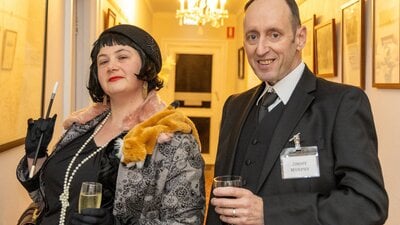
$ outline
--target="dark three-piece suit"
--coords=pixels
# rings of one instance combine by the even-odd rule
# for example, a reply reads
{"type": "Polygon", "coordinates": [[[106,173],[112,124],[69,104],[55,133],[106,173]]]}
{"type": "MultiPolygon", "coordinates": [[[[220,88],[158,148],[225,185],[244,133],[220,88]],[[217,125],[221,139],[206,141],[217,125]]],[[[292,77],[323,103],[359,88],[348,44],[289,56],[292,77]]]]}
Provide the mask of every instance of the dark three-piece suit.
{"type": "MultiPolygon", "coordinates": [[[[388,199],[384,186],[381,169],[377,154],[377,138],[369,101],[364,92],[357,88],[328,81],[314,76],[310,70],[306,67],[298,83],[286,105],[278,105],[279,115],[273,115],[274,119],[267,119],[258,126],[255,118],[256,102],[266,85],[262,84],[243,93],[229,97],[224,106],[215,169],[215,176],[232,174],[244,176],[244,187],[263,199],[264,209],[264,225],[374,225],[383,224],[387,217],[388,199]],[[299,132],[301,136],[301,146],[317,146],[320,177],[288,179],[282,179],[280,155],[283,149],[295,146],[289,140],[299,132]]],[[[207,225],[223,225],[210,203],[207,218],[207,225]]]]}

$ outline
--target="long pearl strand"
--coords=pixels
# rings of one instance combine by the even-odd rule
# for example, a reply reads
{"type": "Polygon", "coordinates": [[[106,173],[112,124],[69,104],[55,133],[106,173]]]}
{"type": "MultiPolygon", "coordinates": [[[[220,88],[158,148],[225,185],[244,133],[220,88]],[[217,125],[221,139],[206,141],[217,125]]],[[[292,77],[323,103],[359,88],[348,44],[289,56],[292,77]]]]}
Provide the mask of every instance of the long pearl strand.
{"type": "Polygon", "coordinates": [[[79,155],[87,145],[103,127],[106,122],[109,118],[111,114],[111,110],[101,123],[95,130],[93,133],[86,141],[76,153],[69,164],[66,171],[63,186],[63,191],[61,195],[60,194],[59,199],[61,202],[61,206],[62,204],[59,222],[59,225],[64,225],[67,208],[69,207],[69,191],[73,177],[81,166],[87,161],[93,157],[105,147],[107,146],[108,142],[103,145],[99,147],[93,152],[85,158],[76,166],[74,170],[70,173],[73,164],[74,164],[76,160],[79,155]]]}

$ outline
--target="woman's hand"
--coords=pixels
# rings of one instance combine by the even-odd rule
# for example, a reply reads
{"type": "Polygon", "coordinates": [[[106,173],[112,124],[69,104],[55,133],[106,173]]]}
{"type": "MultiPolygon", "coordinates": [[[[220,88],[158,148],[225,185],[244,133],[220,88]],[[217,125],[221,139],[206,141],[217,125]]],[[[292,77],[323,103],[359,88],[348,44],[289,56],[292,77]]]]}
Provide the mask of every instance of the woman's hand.
{"type": "Polygon", "coordinates": [[[47,119],[39,118],[38,120],[34,120],[31,118],[27,120],[28,124],[27,133],[25,141],[25,148],[26,154],[28,158],[34,158],[35,156],[36,150],[39,143],[40,136],[43,134],[41,143],[38,154],[38,158],[46,156],[47,152],[47,148],[52,138],[56,119],[57,117],[57,113],[51,118],[45,118],[47,119]]]}
{"type": "Polygon", "coordinates": [[[104,208],[86,208],[88,209],[83,209],[81,213],[76,212],[72,215],[70,223],[72,225],[95,225],[93,224],[100,225],[113,225],[114,223],[114,217],[110,211],[104,208]]]}

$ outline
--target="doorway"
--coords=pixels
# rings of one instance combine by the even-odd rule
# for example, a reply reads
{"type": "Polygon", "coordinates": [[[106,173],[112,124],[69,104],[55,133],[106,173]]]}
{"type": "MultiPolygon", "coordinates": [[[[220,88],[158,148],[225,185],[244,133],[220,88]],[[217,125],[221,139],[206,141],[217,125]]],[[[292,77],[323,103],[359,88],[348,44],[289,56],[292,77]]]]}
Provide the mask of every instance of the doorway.
{"type": "Polygon", "coordinates": [[[202,146],[202,154],[206,164],[210,165],[214,164],[215,160],[218,141],[219,131],[223,101],[222,97],[224,88],[222,80],[226,80],[226,43],[219,41],[196,41],[168,40],[164,42],[165,49],[162,51],[167,54],[163,59],[172,59],[173,63],[166,80],[165,86],[160,92],[161,97],[169,103],[177,99],[180,103],[179,109],[194,122],[199,132],[202,146]]]}

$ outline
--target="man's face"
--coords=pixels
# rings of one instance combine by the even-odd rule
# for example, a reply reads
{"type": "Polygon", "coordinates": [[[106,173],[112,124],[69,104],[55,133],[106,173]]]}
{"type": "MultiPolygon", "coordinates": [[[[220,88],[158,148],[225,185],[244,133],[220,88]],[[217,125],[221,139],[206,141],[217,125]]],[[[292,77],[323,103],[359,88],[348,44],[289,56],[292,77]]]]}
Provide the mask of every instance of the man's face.
{"type": "Polygon", "coordinates": [[[292,24],[292,15],[289,7],[284,0],[255,0],[247,9],[244,21],[244,45],[248,60],[255,73],[260,80],[265,81],[272,85],[283,78],[296,67],[301,61],[301,50],[304,46],[306,35],[305,27],[298,28],[294,32],[292,24]]]}

